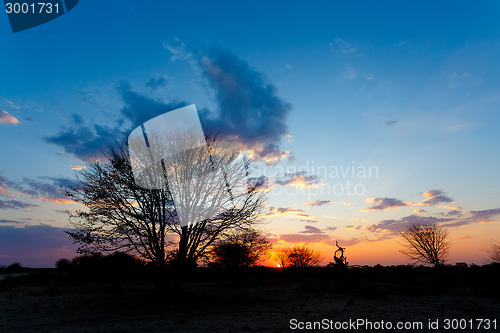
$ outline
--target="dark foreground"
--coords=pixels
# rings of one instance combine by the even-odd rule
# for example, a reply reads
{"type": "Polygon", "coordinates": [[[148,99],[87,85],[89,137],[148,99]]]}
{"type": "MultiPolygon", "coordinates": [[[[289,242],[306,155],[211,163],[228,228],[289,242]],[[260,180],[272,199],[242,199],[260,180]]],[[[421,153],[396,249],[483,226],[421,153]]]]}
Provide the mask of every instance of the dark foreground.
{"type": "Polygon", "coordinates": [[[186,279],[182,291],[171,290],[162,295],[155,293],[154,284],[146,276],[136,276],[128,279],[86,275],[79,272],[66,272],[54,269],[28,271],[26,275],[8,277],[0,281],[0,332],[238,332],[242,331],[265,332],[299,331],[298,327],[308,327],[306,322],[320,322],[333,332],[494,332],[500,330],[500,266],[489,265],[481,267],[446,267],[439,271],[431,268],[387,267],[353,268],[348,273],[330,267],[298,271],[281,271],[264,268],[257,268],[237,271],[198,269],[186,279]],[[397,322],[409,322],[413,329],[396,329],[397,322]],[[482,319],[496,320],[496,331],[491,321],[489,331],[482,319]],[[359,319],[367,320],[356,327],[346,325],[359,319]],[[429,329],[429,319],[434,323],[438,320],[439,329],[429,329]],[[335,323],[342,325],[349,330],[335,329],[335,323]],[[394,326],[392,330],[387,329],[388,321],[394,326]]]}

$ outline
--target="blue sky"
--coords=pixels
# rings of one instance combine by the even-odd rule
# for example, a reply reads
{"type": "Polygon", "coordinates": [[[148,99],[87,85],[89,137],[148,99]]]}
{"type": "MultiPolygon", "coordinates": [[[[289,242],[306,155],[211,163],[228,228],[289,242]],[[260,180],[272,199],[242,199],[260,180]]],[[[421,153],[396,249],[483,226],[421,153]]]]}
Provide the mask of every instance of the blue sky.
{"type": "Polygon", "coordinates": [[[240,136],[240,142],[260,158],[259,172],[267,176],[270,189],[268,235],[277,248],[300,242],[319,248],[330,261],[336,239],[349,246],[350,262],[396,264],[407,260],[398,254],[397,233],[405,223],[434,221],[448,225],[453,243],[450,260],[482,263],[484,246],[498,238],[500,211],[499,142],[500,30],[498,1],[483,2],[480,6],[470,1],[410,2],[391,1],[379,2],[208,2],[122,1],[115,3],[83,0],[70,13],[36,28],[12,34],[6,14],[0,15],[0,74],[0,134],[2,138],[0,172],[0,265],[17,261],[32,265],[51,265],[58,257],[73,256],[71,243],[63,237],[39,245],[47,253],[34,259],[33,252],[17,252],[33,233],[57,233],[69,223],[63,211],[77,207],[66,203],[58,186],[70,183],[74,171],[106,141],[113,141],[121,131],[183,102],[196,104],[204,122],[226,133],[240,136]],[[371,177],[331,177],[317,172],[319,166],[329,170],[350,167],[378,169],[371,177]],[[339,194],[331,189],[345,189],[347,180],[364,191],[355,195],[339,194]],[[380,258],[368,255],[378,251],[380,258]],[[244,117],[239,124],[236,115],[244,117]]]}

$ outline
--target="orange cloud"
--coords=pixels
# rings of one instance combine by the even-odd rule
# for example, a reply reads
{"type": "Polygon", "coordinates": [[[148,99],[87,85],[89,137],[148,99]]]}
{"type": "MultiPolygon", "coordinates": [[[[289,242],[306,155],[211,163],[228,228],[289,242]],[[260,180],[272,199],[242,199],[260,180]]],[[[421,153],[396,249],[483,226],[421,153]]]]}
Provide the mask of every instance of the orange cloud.
{"type": "Polygon", "coordinates": [[[300,209],[295,209],[287,207],[282,207],[278,208],[274,207],[270,207],[270,212],[267,214],[263,216],[265,217],[269,217],[281,215],[289,215],[307,220],[313,220],[317,219],[317,217],[307,214],[304,210],[300,209]]]}
{"type": "Polygon", "coordinates": [[[287,173],[282,177],[274,182],[277,185],[283,185],[281,186],[289,185],[294,187],[305,188],[317,188],[321,187],[321,183],[320,178],[314,175],[309,175],[304,171],[297,172],[291,172],[287,173]]]}
{"type": "Polygon", "coordinates": [[[0,124],[16,124],[20,123],[18,119],[11,115],[7,112],[2,110],[0,110],[0,124]]]}
{"type": "Polygon", "coordinates": [[[41,198],[43,197],[39,198],[41,201],[49,203],[64,204],[76,204],[78,203],[74,201],[66,198],[41,198]]]}
{"type": "Polygon", "coordinates": [[[12,195],[10,191],[6,189],[1,186],[0,187],[0,195],[3,196],[10,196],[12,195]]]}

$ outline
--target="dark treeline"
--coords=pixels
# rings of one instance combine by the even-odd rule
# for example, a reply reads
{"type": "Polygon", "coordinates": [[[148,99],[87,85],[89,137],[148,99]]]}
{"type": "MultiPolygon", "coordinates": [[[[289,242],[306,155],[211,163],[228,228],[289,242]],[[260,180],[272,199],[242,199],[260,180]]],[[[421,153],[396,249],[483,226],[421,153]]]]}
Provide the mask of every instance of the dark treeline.
{"type": "MultiPolygon", "coordinates": [[[[490,298],[500,298],[500,264],[474,265],[459,264],[452,266],[431,267],[406,265],[392,266],[371,266],[351,267],[347,271],[335,265],[300,268],[291,267],[282,269],[259,266],[247,267],[232,267],[210,266],[193,268],[185,277],[185,283],[212,283],[220,281],[257,285],[270,283],[293,288],[297,287],[314,292],[356,293],[359,297],[378,298],[400,294],[413,295],[451,293],[461,293],[490,298]]],[[[133,286],[135,281],[153,281],[156,275],[156,267],[126,254],[117,252],[109,255],[96,254],[79,256],[71,260],[61,259],[57,261],[56,268],[46,269],[23,268],[19,263],[0,268],[0,274],[17,273],[29,273],[27,274],[15,274],[0,281],[0,291],[12,287],[25,285],[36,286],[81,286],[89,283],[96,285],[118,286],[128,281],[128,286],[133,286]]],[[[167,281],[173,275],[173,267],[164,274],[167,281]]],[[[151,287],[151,293],[155,288],[151,287]]]]}

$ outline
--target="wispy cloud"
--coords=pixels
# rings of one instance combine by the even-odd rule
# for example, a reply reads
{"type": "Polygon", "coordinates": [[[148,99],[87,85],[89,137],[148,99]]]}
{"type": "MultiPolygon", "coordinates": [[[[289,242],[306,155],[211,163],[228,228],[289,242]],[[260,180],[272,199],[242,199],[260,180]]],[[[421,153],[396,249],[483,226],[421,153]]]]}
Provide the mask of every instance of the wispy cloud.
{"type": "Polygon", "coordinates": [[[13,220],[0,219],[0,224],[20,224],[21,222],[13,220]]]}
{"type": "Polygon", "coordinates": [[[323,234],[324,232],[320,229],[316,227],[308,225],[306,227],[305,225],[305,230],[300,232],[300,233],[307,234],[323,234]]]}
{"type": "Polygon", "coordinates": [[[25,188],[20,191],[32,197],[46,202],[62,204],[68,204],[75,203],[66,196],[65,188],[75,187],[79,186],[79,182],[68,178],[54,177],[39,177],[39,180],[30,179],[25,177],[23,180],[23,184],[25,184],[25,188]]]}
{"type": "Polygon", "coordinates": [[[317,188],[321,186],[321,180],[318,176],[312,175],[308,175],[306,171],[299,171],[297,172],[289,172],[282,176],[277,178],[274,182],[275,184],[284,186],[287,185],[295,187],[304,188],[317,188]]]}
{"type": "Polygon", "coordinates": [[[295,209],[287,207],[282,207],[278,208],[274,207],[270,207],[270,210],[268,214],[264,215],[264,217],[270,217],[282,215],[290,215],[290,216],[302,218],[304,220],[315,220],[318,218],[317,217],[307,214],[304,210],[300,209],[295,209]]]}
{"type": "Polygon", "coordinates": [[[456,88],[463,84],[470,85],[478,85],[482,82],[482,78],[475,76],[471,75],[467,72],[460,73],[454,72],[447,77],[448,85],[449,88],[456,88]]]}
{"type": "Polygon", "coordinates": [[[2,110],[0,110],[0,124],[19,124],[20,122],[18,119],[11,115],[6,111],[2,110]]]}
{"type": "Polygon", "coordinates": [[[315,200],[317,201],[309,202],[304,203],[304,205],[315,206],[321,206],[333,203],[333,201],[329,200],[315,200]]]}
{"type": "MultiPolygon", "coordinates": [[[[56,177],[39,177],[37,180],[25,177],[19,182],[10,180],[0,175],[0,187],[2,188],[7,187],[9,195],[14,196],[13,191],[26,195],[28,198],[41,200],[45,202],[69,204],[70,203],[74,203],[74,201],[67,199],[64,188],[76,187],[80,184],[76,181],[68,178],[56,177]]],[[[16,200],[10,200],[2,205],[6,208],[15,208],[36,207],[38,206],[16,200]]]]}
{"type": "Polygon", "coordinates": [[[285,242],[290,243],[306,243],[304,244],[319,243],[331,240],[329,235],[324,234],[307,234],[297,233],[295,234],[283,234],[279,235],[279,239],[285,242]]]}
{"type": "Polygon", "coordinates": [[[334,50],[342,54],[352,54],[356,52],[357,48],[353,45],[350,43],[339,37],[336,37],[333,41],[329,43],[329,47],[333,50],[334,50]]]}
{"type": "Polygon", "coordinates": [[[154,90],[167,87],[172,84],[171,83],[171,78],[165,75],[160,75],[158,74],[148,80],[145,84],[145,86],[154,90]]]}
{"type": "Polygon", "coordinates": [[[346,66],[346,67],[342,73],[342,77],[341,78],[345,80],[354,80],[359,78],[364,79],[368,81],[370,81],[374,79],[374,75],[371,73],[360,72],[355,68],[352,66],[346,66]]]}
{"type": "Polygon", "coordinates": [[[438,216],[427,216],[415,215],[415,214],[406,216],[400,219],[393,219],[380,221],[379,223],[367,226],[364,228],[372,232],[385,232],[396,235],[405,229],[408,225],[417,224],[440,224],[447,227],[458,227],[476,223],[490,223],[494,221],[497,221],[500,216],[500,208],[495,209],[491,209],[478,211],[470,211],[465,213],[455,214],[451,216],[447,215],[446,217],[438,216]]]}
{"type": "Polygon", "coordinates": [[[20,209],[33,207],[37,207],[39,206],[35,205],[25,202],[14,199],[13,200],[3,201],[5,200],[0,200],[0,209],[4,209],[2,210],[9,209],[20,209]]]}

